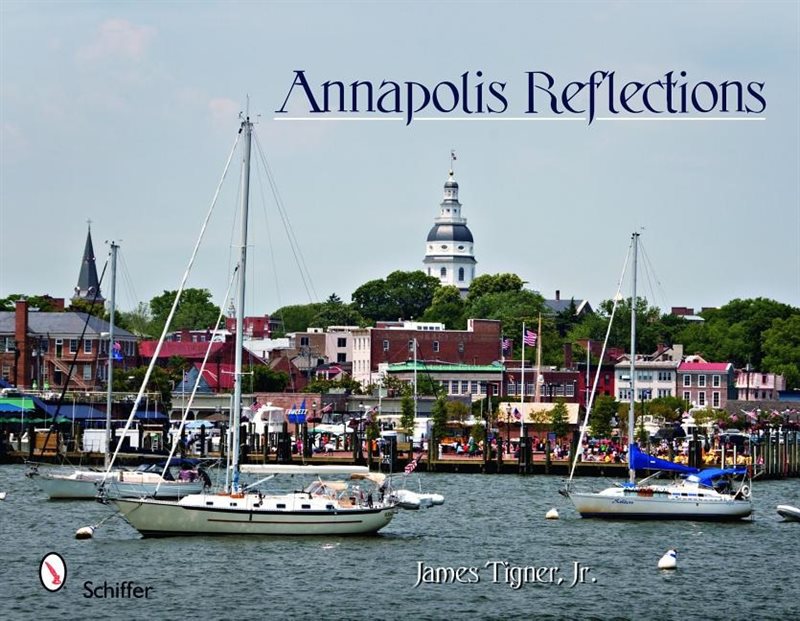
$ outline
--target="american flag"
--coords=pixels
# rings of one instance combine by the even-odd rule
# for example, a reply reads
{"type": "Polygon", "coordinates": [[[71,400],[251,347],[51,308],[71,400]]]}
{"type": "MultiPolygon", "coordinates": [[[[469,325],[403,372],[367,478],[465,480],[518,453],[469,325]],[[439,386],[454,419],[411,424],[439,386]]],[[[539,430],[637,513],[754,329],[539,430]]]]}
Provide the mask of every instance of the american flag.
{"type": "Polygon", "coordinates": [[[413,458],[412,461],[407,464],[403,472],[407,475],[412,473],[416,468],[418,463],[418,458],[413,458]]]}
{"type": "Polygon", "coordinates": [[[507,352],[511,350],[512,346],[512,340],[505,337],[502,341],[502,348],[503,352],[507,352]]]}
{"type": "Polygon", "coordinates": [[[529,330],[525,330],[524,340],[525,344],[529,346],[535,346],[537,341],[537,333],[529,330]]]}
{"type": "Polygon", "coordinates": [[[513,414],[515,419],[519,420],[521,419],[521,415],[518,409],[515,407],[513,411],[513,414]]]}

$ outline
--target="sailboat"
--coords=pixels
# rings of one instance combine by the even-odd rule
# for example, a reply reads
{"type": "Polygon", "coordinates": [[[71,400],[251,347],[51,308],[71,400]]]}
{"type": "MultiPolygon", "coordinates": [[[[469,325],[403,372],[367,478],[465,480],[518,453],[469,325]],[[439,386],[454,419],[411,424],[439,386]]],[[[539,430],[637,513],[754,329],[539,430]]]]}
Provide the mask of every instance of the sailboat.
{"type": "Polygon", "coordinates": [[[200,492],[208,482],[208,477],[196,469],[192,469],[196,476],[167,480],[163,478],[160,468],[156,473],[151,465],[145,465],[134,471],[116,469],[109,472],[111,440],[112,383],[113,378],[116,274],[116,262],[119,246],[111,241],[111,284],[109,328],[108,369],[106,402],[105,453],[103,470],[77,469],[70,473],[60,472],[50,472],[40,473],[37,466],[26,474],[52,499],[95,499],[100,491],[100,485],[105,481],[106,486],[103,493],[110,497],[135,497],[154,494],[158,486],[158,496],[162,498],[178,498],[186,494],[200,492]]]}
{"type": "MultiPolygon", "coordinates": [[[[579,492],[571,489],[571,483],[591,409],[588,407],[569,481],[561,493],[569,498],[580,515],[585,518],[644,519],[733,520],[746,518],[752,513],[751,484],[748,469],[744,466],[700,469],[653,457],[644,453],[634,441],[634,424],[636,349],[636,317],[635,308],[639,233],[634,233],[632,237],[633,265],[632,273],[630,375],[630,400],[628,418],[628,448],[629,481],[597,492],[579,492]],[[663,472],[670,472],[681,477],[662,484],[656,479],[663,472]],[[658,471],[643,480],[636,481],[636,470],[658,471]]],[[[597,385],[596,377],[593,392],[597,385]]]]}
{"type": "Polygon", "coordinates": [[[153,499],[116,499],[112,501],[123,517],[145,537],[192,535],[355,535],[375,533],[390,522],[398,509],[387,490],[387,482],[364,466],[322,466],[264,465],[240,466],[238,452],[242,394],[242,362],[250,164],[252,125],[248,115],[241,122],[239,135],[244,137],[241,179],[241,253],[238,267],[236,321],[234,392],[231,417],[232,441],[231,462],[224,492],[191,494],[173,502],[153,499]],[[303,474],[315,477],[311,484],[300,491],[266,495],[256,489],[261,483],[277,476],[303,474]],[[263,479],[243,488],[240,482],[240,471],[266,475],[263,479]],[[334,475],[347,478],[332,481],[322,480],[323,476],[334,475]]]}

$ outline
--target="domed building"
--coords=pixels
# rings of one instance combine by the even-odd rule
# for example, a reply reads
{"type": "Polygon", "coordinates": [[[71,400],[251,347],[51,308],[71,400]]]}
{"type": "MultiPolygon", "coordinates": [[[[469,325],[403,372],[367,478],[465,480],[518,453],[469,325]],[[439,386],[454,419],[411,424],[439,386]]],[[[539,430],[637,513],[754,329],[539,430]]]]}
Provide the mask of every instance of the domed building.
{"type": "Polygon", "coordinates": [[[475,275],[475,265],[473,236],[467,225],[467,220],[461,216],[461,204],[458,200],[458,184],[451,169],[447,180],[444,185],[444,198],[440,205],[440,213],[428,234],[424,264],[427,275],[438,277],[442,285],[455,285],[465,295],[475,275]]]}

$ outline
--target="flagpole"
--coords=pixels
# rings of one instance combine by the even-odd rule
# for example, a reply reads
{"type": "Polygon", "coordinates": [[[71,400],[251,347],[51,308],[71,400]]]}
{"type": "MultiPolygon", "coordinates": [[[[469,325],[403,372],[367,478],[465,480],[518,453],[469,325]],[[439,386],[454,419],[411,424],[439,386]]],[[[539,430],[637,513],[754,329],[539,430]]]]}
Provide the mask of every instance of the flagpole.
{"type": "Polygon", "coordinates": [[[538,324],[538,330],[536,342],[537,348],[537,366],[535,390],[535,402],[538,403],[541,401],[541,386],[542,382],[541,371],[541,344],[542,340],[541,313],[539,313],[538,324]]]}
{"type": "Polygon", "coordinates": [[[520,403],[520,445],[523,434],[525,414],[524,405],[525,383],[525,338],[526,334],[525,329],[525,323],[523,320],[522,329],[522,350],[521,389],[520,394],[521,398],[520,403]]]}

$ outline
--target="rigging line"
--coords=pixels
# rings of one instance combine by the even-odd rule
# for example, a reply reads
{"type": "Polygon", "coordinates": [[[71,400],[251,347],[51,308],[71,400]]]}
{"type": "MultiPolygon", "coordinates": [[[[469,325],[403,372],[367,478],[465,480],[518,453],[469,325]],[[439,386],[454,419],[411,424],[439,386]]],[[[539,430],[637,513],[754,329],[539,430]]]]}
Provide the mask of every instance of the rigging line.
{"type": "Polygon", "coordinates": [[[267,245],[268,247],[275,285],[277,302],[276,310],[282,308],[280,286],[278,275],[276,258],[271,236],[271,228],[269,222],[269,217],[266,205],[266,200],[264,194],[264,188],[260,176],[256,176],[259,189],[266,226],[267,245]]]}
{"type": "MultiPolygon", "coordinates": [[[[223,183],[228,172],[242,133],[238,131],[210,206],[202,225],[200,233],[195,245],[178,289],[169,314],[163,327],[162,332],[145,374],[123,431],[121,437],[125,437],[131,425],[134,416],[144,394],[152,372],[156,364],[172,320],[177,309],[179,301],[184,289],[197,255],[202,240],[207,229],[217,201],[223,183]]],[[[103,478],[104,483],[118,455],[123,443],[119,441],[103,478]]]]}
{"type": "Polygon", "coordinates": [[[577,465],[578,459],[581,455],[583,451],[582,446],[583,440],[587,432],[589,420],[594,402],[602,366],[615,315],[620,300],[623,299],[621,293],[624,279],[634,242],[632,239],[627,251],[621,274],[619,279],[610,317],[608,323],[607,328],[590,395],[583,422],[580,428],[580,432],[568,480],[567,487],[571,483],[577,465]]]}
{"type": "Polygon", "coordinates": [[[310,302],[317,302],[319,298],[314,287],[311,276],[302,253],[302,249],[297,239],[292,227],[285,209],[273,175],[262,149],[256,133],[256,147],[269,182],[280,215],[285,227],[292,251],[303,281],[304,286],[310,302]]]}
{"type": "MultiPolygon", "coordinates": [[[[224,304],[223,304],[213,331],[206,350],[199,372],[188,401],[184,405],[184,409],[176,437],[180,439],[184,430],[187,417],[193,405],[195,397],[203,377],[207,362],[209,358],[213,344],[218,341],[214,340],[221,332],[222,317],[224,313],[224,304]]],[[[155,492],[156,496],[166,474],[179,442],[173,442],[171,446],[169,455],[161,475],[161,479],[157,484],[155,492]]],[[[237,265],[231,276],[228,287],[223,299],[227,300],[233,285],[238,275],[239,265],[237,265]]],[[[184,382],[186,378],[182,378],[184,382]]]]}
{"type": "Polygon", "coordinates": [[[650,288],[654,305],[665,310],[666,312],[666,293],[649,257],[646,252],[644,245],[640,242],[640,250],[643,256],[645,265],[645,273],[648,279],[648,284],[650,288]],[[656,284],[655,288],[650,281],[651,273],[656,284]],[[662,304],[658,304],[659,300],[662,304]]]}
{"type": "Polygon", "coordinates": [[[118,250],[118,268],[121,267],[122,276],[122,280],[124,280],[124,288],[128,294],[128,303],[133,310],[137,305],[139,301],[125,257],[120,247],[118,250]]]}
{"type": "Polygon", "coordinates": [[[257,136],[256,137],[256,146],[275,200],[279,215],[282,220],[287,234],[287,238],[301,277],[305,290],[310,302],[314,302],[317,298],[316,293],[313,289],[311,282],[310,274],[305,264],[302,254],[302,249],[297,241],[282,202],[274,177],[264,154],[257,136]],[[312,290],[315,295],[312,297],[312,290]]]}

